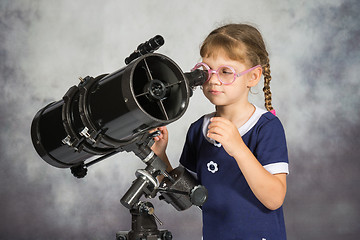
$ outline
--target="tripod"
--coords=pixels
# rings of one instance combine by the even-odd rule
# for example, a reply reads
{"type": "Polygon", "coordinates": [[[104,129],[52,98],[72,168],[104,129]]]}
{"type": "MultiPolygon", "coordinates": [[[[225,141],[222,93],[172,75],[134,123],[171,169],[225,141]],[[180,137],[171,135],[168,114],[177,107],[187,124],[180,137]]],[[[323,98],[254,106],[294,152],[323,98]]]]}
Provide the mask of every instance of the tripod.
{"type": "Polygon", "coordinates": [[[125,231],[121,231],[116,234],[116,240],[172,240],[172,233],[167,230],[158,230],[157,223],[156,225],[156,220],[163,224],[159,220],[154,214],[154,210],[153,205],[149,202],[141,202],[137,207],[130,210],[132,218],[132,227],[131,231],[127,232],[125,231]]]}

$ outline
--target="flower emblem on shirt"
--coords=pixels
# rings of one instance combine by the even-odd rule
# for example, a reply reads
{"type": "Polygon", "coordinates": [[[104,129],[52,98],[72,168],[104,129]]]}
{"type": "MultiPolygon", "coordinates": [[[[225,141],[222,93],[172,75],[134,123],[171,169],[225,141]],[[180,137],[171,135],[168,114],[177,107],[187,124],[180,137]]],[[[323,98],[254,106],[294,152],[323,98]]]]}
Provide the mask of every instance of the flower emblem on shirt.
{"type": "Polygon", "coordinates": [[[212,161],[211,160],[208,164],[207,162],[207,167],[209,172],[214,173],[218,171],[219,170],[218,168],[218,164],[212,161]]]}

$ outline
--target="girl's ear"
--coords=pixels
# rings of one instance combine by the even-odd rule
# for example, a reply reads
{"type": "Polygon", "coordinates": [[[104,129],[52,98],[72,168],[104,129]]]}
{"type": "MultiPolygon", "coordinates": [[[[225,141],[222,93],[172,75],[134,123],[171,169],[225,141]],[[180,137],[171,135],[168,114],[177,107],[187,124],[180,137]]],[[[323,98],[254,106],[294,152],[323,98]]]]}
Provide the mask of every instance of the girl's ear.
{"type": "Polygon", "coordinates": [[[262,74],[262,67],[258,67],[256,68],[249,73],[249,76],[247,86],[250,88],[256,86],[261,78],[262,74]]]}

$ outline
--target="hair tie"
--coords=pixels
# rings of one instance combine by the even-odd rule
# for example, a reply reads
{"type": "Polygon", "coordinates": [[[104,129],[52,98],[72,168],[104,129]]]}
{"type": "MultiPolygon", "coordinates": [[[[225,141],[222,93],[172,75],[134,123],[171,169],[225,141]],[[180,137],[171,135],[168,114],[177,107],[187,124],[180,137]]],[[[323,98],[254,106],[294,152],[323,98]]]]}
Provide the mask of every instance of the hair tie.
{"type": "Polygon", "coordinates": [[[269,111],[274,115],[275,116],[276,116],[276,112],[275,109],[273,109],[269,111]]]}

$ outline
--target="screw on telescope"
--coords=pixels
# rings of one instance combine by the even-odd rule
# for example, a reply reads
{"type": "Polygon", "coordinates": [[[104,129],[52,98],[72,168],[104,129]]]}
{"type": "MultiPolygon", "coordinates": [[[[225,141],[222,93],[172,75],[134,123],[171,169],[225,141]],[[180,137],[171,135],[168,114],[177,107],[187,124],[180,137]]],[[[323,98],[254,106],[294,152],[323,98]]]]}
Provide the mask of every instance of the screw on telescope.
{"type": "Polygon", "coordinates": [[[148,202],[141,202],[139,208],[144,211],[148,213],[148,214],[153,216],[155,220],[160,224],[158,225],[163,225],[163,222],[156,216],[154,212],[154,208],[152,204],[148,202]]]}

